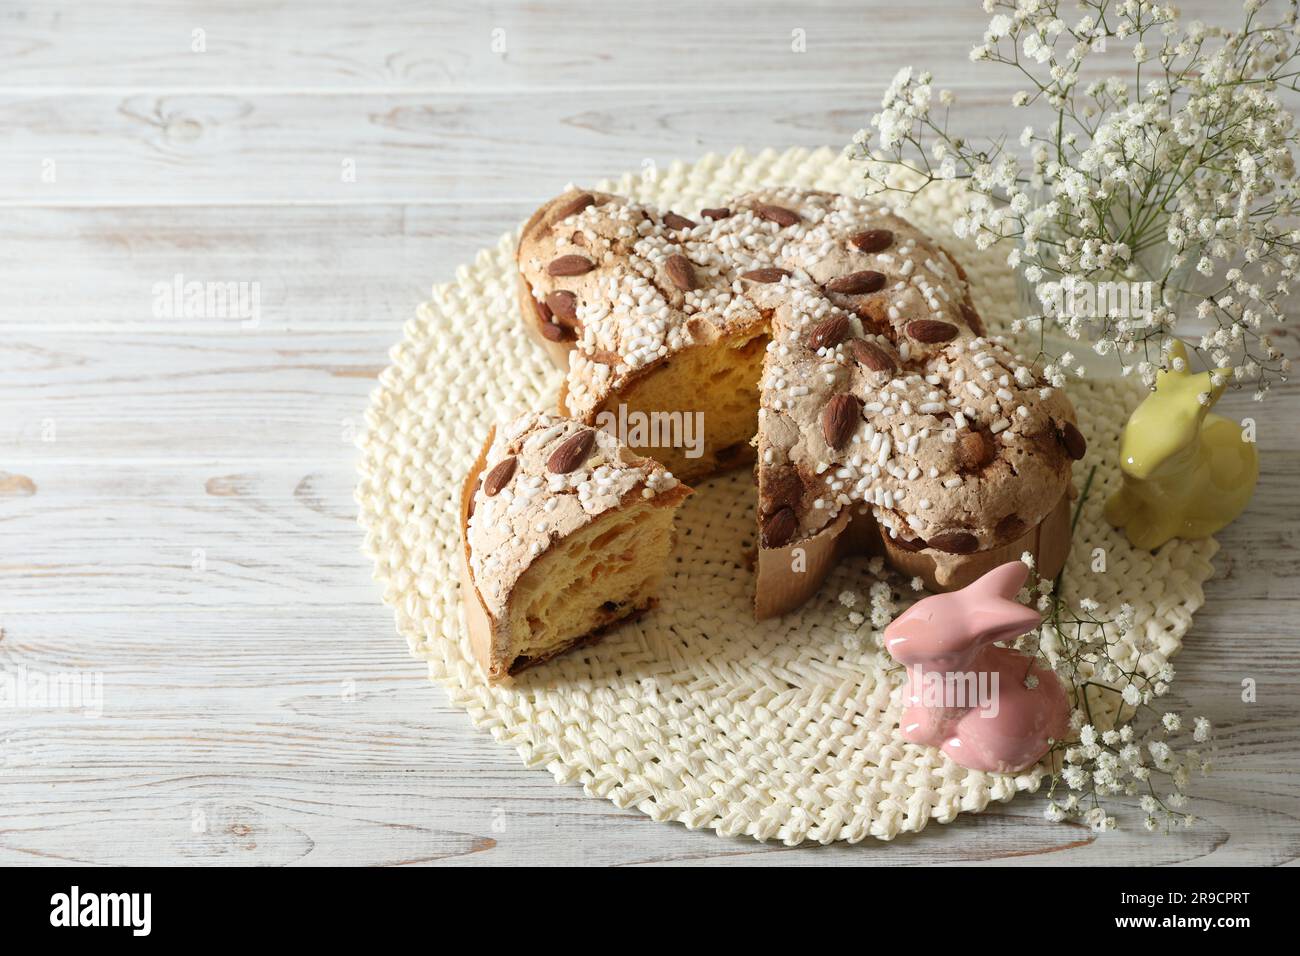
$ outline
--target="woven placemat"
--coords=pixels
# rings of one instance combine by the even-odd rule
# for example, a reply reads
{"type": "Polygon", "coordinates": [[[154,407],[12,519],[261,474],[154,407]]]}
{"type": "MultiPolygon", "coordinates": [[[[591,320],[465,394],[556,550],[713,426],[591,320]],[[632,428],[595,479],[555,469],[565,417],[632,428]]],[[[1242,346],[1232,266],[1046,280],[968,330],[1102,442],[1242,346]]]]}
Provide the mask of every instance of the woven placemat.
{"type": "MultiPolygon", "coordinates": [[[[1039,787],[1046,770],[1041,766],[1017,775],[996,775],[962,769],[935,750],[905,743],[897,735],[903,671],[889,665],[871,641],[871,622],[853,624],[841,592],[865,593],[875,579],[865,558],[843,563],[806,607],[781,619],[754,623],[747,552],[754,544],[754,490],[747,469],[702,483],[681,514],[679,541],[658,609],[639,622],[620,628],[603,642],[526,673],[511,687],[489,687],[473,659],[459,606],[457,501],[461,482],[493,420],[515,409],[553,407],[560,375],[523,333],[514,299],[516,230],[457,270],[455,282],[436,287],[393,351],[367,411],[357,496],[366,545],[400,633],[471,721],[517,749],[527,766],[546,767],[558,780],[660,820],[791,844],[894,837],[1039,787]]],[[[1070,388],[1090,450],[1075,479],[1097,466],[1064,577],[1070,598],[1093,597],[1104,613],[1132,604],[1137,624],[1123,651],[1149,674],[1179,649],[1212,571],[1213,540],[1171,542],[1155,553],[1134,551],[1101,517],[1102,503],[1120,482],[1114,452],[1122,424],[1142,393],[1127,381],[1109,378],[1070,388]],[[1094,548],[1105,548],[1106,572],[1092,572],[1094,548]]],[[[762,185],[790,185],[851,193],[860,191],[859,171],[831,150],[708,155],[694,164],[675,164],[655,177],[631,176],[600,187],[686,213],[762,185]]],[[[1016,292],[1001,249],[981,252],[948,239],[958,193],[946,184],[927,189],[905,214],[948,243],[968,269],[984,316],[1011,316],[1016,292]]],[[[916,596],[900,580],[894,590],[904,602],[916,596]]]]}

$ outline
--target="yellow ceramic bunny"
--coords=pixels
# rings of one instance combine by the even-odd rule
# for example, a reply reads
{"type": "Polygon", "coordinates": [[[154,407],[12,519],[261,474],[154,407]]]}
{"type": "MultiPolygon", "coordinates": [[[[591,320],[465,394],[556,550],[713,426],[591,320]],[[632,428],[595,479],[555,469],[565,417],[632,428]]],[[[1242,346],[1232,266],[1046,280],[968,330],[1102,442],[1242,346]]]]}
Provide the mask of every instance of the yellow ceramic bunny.
{"type": "Polygon", "coordinates": [[[1170,351],[1170,369],[1158,373],[1156,388],[1134,411],[1124,429],[1119,447],[1124,486],[1106,502],[1105,516],[1114,526],[1123,528],[1130,542],[1137,548],[1154,549],[1174,537],[1193,539],[1209,536],[1236,518],[1246,507],[1258,478],[1258,454],[1254,442],[1244,440],[1240,426],[1224,417],[1207,413],[1224,389],[1212,387],[1209,373],[1190,374],[1184,345],[1178,341],[1170,351]],[[1202,405],[1198,396],[1209,392],[1209,403],[1202,405]],[[1182,371],[1173,369],[1174,360],[1181,360],[1182,371]]]}

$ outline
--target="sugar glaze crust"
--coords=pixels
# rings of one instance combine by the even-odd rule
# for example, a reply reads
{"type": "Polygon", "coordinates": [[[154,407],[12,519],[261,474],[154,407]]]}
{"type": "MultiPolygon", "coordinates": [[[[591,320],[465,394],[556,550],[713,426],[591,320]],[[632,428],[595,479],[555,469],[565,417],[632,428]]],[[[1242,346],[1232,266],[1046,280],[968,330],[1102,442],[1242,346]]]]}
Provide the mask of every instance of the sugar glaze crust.
{"type": "Polygon", "coordinates": [[[696,213],[689,219],[677,212],[659,210],[608,194],[572,190],[546,204],[525,224],[518,251],[522,310],[533,336],[543,338],[553,359],[569,368],[561,398],[561,411],[588,422],[606,400],[683,349],[766,330],[767,318],[744,292],[740,272],[769,265],[783,239],[752,227],[757,220],[749,214],[712,220],[696,213]],[[562,260],[561,273],[571,256],[587,260],[592,268],[578,275],[554,275],[553,263],[562,260]],[[555,326],[562,326],[562,340],[556,341],[555,326]],[[573,318],[566,312],[571,301],[573,318]]]}

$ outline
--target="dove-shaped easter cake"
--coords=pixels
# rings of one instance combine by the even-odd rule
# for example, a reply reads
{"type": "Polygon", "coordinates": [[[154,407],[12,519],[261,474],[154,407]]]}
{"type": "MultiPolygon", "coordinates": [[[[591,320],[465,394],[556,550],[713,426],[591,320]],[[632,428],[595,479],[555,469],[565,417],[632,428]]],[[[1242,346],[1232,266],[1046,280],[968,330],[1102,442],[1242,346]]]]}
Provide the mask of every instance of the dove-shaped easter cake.
{"type": "Polygon", "coordinates": [[[688,448],[662,439],[631,446],[631,452],[656,459],[674,478],[692,483],[724,469],[753,462],[756,476],[757,617],[786,613],[810,598],[839,558],[850,552],[882,553],[891,565],[939,592],[963,587],[994,567],[1032,551],[1042,574],[1055,575],[1068,553],[1072,463],[1087,451],[1068,398],[983,325],[962,266],[946,250],[887,205],[833,193],[774,187],[696,209],[660,210],[611,194],[573,189],[542,206],[524,227],[518,248],[519,296],[525,327],[565,371],[558,415],[595,430],[641,416],[699,416],[703,440],[688,448]]]}

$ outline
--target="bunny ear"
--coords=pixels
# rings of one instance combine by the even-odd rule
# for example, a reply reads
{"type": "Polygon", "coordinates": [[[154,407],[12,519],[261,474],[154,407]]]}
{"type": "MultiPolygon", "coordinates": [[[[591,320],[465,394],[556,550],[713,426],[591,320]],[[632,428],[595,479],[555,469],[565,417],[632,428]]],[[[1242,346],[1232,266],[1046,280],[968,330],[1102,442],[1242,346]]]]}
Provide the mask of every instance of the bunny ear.
{"type": "Polygon", "coordinates": [[[986,573],[963,590],[983,598],[998,597],[1013,600],[1024,585],[1030,569],[1022,561],[1013,561],[1002,565],[986,573]]]}
{"type": "Polygon", "coordinates": [[[1042,618],[1037,612],[1017,602],[1015,598],[1027,579],[1029,568],[1019,560],[1002,565],[988,572],[963,590],[975,600],[971,614],[972,630],[979,644],[1012,640],[1038,626],[1042,618]]]}
{"type": "Polygon", "coordinates": [[[1042,619],[1039,613],[1032,609],[1011,600],[997,598],[983,604],[972,613],[971,620],[980,644],[1011,641],[1032,630],[1040,624],[1042,619]]]}

